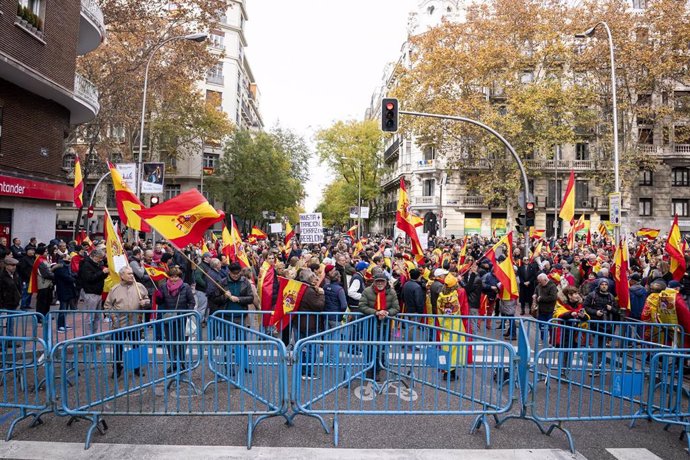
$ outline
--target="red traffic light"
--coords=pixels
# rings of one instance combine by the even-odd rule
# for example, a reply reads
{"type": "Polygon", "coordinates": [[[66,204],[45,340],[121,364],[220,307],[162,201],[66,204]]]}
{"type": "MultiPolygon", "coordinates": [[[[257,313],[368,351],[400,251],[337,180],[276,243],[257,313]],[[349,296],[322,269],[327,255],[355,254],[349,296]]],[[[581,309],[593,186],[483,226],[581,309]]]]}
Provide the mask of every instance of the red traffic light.
{"type": "Polygon", "coordinates": [[[150,199],[150,204],[151,206],[155,206],[155,205],[159,204],[159,197],[157,196],[152,196],[150,199]]]}
{"type": "Polygon", "coordinates": [[[526,202],[526,210],[530,211],[534,210],[535,206],[536,205],[532,202],[528,202],[527,204],[526,202]]]}
{"type": "Polygon", "coordinates": [[[386,109],[389,110],[393,110],[395,107],[394,103],[390,102],[389,101],[386,105],[386,109]]]}
{"type": "Polygon", "coordinates": [[[87,217],[89,218],[93,218],[94,214],[94,208],[93,206],[89,206],[87,210],[87,217]]]}

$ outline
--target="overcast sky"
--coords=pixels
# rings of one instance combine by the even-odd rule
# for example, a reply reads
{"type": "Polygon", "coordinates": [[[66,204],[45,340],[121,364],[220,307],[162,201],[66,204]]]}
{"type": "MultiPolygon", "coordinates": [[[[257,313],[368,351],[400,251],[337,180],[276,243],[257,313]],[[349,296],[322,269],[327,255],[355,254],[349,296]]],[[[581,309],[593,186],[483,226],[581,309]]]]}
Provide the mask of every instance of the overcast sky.
{"type": "MultiPolygon", "coordinates": [[[[247,0],[248,21],[246,25],[247,55],[261,93],[261,112],[267,129],[279,124],[300,134],[313,146],[314,133],[338,120],[362,119],[373,92],[380,82],[385,64],[398,59],[401,46],[405,39],[408,14],[419,0],[247,0]]],[[[314,160],[309,166],[311,174],[307,189],[306,211],[312,211],[321,198],[322,189],[330,179],[328,172],[314,160]]]]}

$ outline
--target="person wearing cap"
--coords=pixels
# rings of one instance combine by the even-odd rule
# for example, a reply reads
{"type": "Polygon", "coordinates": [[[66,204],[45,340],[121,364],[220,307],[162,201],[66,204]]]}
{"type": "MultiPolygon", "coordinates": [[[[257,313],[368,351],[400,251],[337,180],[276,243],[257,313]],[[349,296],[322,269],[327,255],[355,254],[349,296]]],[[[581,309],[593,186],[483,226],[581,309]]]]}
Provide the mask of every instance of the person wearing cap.
{"type": "MultiPolygon", "coordinates": [[[[586,298],[583,303],[586,312],[590,317],[590,328],[594,331],[609,334],[613,333],[613,325],[608,323],[604,323],[604,321],[618,321],[620,318],[620,311],[615,298],[609,290],[609,279],[604,277],[597,280],[598,283],[586,298]]],[[[607,340],[605,336],[598,334],[595,337],[595,348],[603,348],[606,344],[607,340]]],[[[603,352],[599,358],[599,367],[603,364],[604,355],[603,352]]]]}
{"type": "MultiPolygon", "coordinates": [[[[398,315],[399,311],[399,306],[397,297],[394,290],[388,282],[385,274],[380,272],[375,275],[373,284],[365,288],[361,295],[358,307],[360,312],[366,316],[373,315],[378,319],[376,331],[376,336],[368,339],[388,340],[387,334],[390,330],[387,323],[383,321],[386,317],[398,315]]],[[[386,365],[386,359],[384,347],[378,347],[378,359],[374,360],[373,351],[374,346],[368,344],[365,348],[365,355],[367,360],[372,363],[372,368],[367,371],[367,378],[371,379],[375,377],[378,379],[378,364],[386,365]]]]}
{"type": "Polygon", "coordinates": [[[440,268],[434,269],[433,275],[434,279],[429,288],[429,298],[431,306],[431,314],[435,314],[437,312],[438,304],[438,298],[443,289],[445,276],[449,273],[446,269],[440,268]]]}
{"type": "MultiPolygon", "coordinates": [[[[4,267],[0,275],[0,304],[4,310],[18,310],[22,296],[22,286],[21,281],[17,273],[17,269],[18,261],[14,258],[9,256],[4,259],[4,267]]],[[[9,315],[7,321],[5,335],[10,336],[14,334],[13,325],[11,315],[9,315]]],[[[7,342],[8,346],[15,346],[15,342],[7,342]]],[[[16,343],[20,345],[21,341],[16,343]]]]}
{"type": "Polygon", "coordinates": [[[355,266],[355,272],[352,276],[348,288],[347,297],[348,295],[348,304],[352,307],[358,307],[364,290],[365,290],[365,272],[369,266],[368,262],[360,261],[355,266]]]}
{"type": "MultiPolygon", "coordinates": [[[[241,265],[237,262],[232,262],[229,266],[229,274],[227,279],[221,284],[225,290],[224,295],[226,299],[223,310],[235,312],[244,312],[248,311],[248,307],[253,301],[253,294],[249,280],[241,275],[241,265]]],[[[245,314],[236,314],[232,314],[232,321],[238,324],[244,325],[244,320],[245,314]]]]}
{"type": "MultiPolygon", "coordinates": [[[[469,308],[466,295],[460,295],[461,289],[459,285],[458,280],[453,274],[447,274],[444,279],[444,287],[438,299],[438,304],[437,315],[444,315],[438,318],[439,326],[444,330],[440,336],[440,342],[464,342],[465,338],[463,334],[466,332],[465,325],[460,316],[463,312],[468,312],[469,308]],[[445,331],[456,331],[458,334],[445,331]],[[457,315],[457,319],[452,317],[457,315]]],[[[445,345],[441,349],[448,353],[449,361],[449,372],[444,372],[444,380],[454,380],[456,377],[456,368],[466,364],[467,360],[466,347],[460,347],[445,345]]]]}
{"type": "Polygon", "coordinates": [[[630,310],[630,316],[635,319],[640,320],[644,306],[648,293],[644,286],[641,285],[642,276],[638,273],[633,273],[629,278],[630,310]]]}

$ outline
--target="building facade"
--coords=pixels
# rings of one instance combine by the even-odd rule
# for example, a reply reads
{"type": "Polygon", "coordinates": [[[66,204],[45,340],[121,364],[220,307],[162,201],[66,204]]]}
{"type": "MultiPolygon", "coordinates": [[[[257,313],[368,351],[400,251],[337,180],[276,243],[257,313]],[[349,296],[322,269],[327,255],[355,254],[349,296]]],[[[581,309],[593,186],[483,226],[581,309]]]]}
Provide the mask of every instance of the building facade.
{"type": "MultiPolygon", "coordinates": [[[[393,235],[400,178],[406,181],[412,211],[425,219],[424,231],[444,236],[471,234],[500,235],[515,228],[517,203],[491,203],[467,186],[467,176],[481,174],[493,167],[497,161],[514,161],[509,160],[481,159],[470,163],[462,162],[462,171],[448,157],[454,157],[454,152],[438,152],[432,145],[424,145],[414,136],[394,135],[387,139],[383,149],[384,171],[381,179],[380,214],[377,231],[393,235]]],[[[633,232],[642,227],[658,228],[668,232],[674,214],[678,214],[681,231],[690,232],[690,120],[676,117],[671,127],[664,119],[651,124],[645,120],[636,120],[637,144],[633,147],[658,160],[654,171],[640,170],[639,177],[621,177],[623,223],[622,232],[633,232]]],[[[573,144],[554,146],[554,150],[540,158],[539,154],[523,161],[529,171],[539,171],[539,176],[529,180],[536,207],[536,228],[546,230],[547,236],[552,236],[556,230],[561,236],[570,226],[558,220],[558,210],[571,170],[576,173],[575,196],[575,216],[584,215],[586,223],[594,229],[602,222],[609,223],[609,198],[588,174],[594,171],[614,174],[612,161],[604,159],[598,148],[593,133],[576,131],[578,141],[573,144]]],[[[420,33],[439,23],[442,18],[457,21],[463,20],[462,1],[420,1],[418,10],[409,15],[408,36],[420,33]]],[[[386,66],[381,84],[373,94],[366,117],[378,118],[381,112],[380,101],[395,86],[396,73],[400,68],[409,65],[409,47],[404,43],[398,62],[386,66]]],[[[690,87],[678,84],[675,91],[663,100],[659,95],[638,95],[638,100],[649,97],[649,103],[674,105],[677,113],[690,113],[690,87]]],[[[484,92],[488,100],[499,103],[505,98],[501,91],[491,87],[484,92]]],[[[643,9],[641,2],[632,2],[631,9],[643,9]]]]}
{"type": "Polygon", "coordinates": [[[44,0],[0,0],[0,236],[17,237],[26,243],[33,235],[45,243],[55,236],[56,203],[73,201],[72,184],[67,182],[62,166],[62,158],[70,126],[94,119],[99,109],[97,88],[76,72],[76,58],[97,48],[106,36],[103,15],[95,0],[56,2],[44,0]]]}

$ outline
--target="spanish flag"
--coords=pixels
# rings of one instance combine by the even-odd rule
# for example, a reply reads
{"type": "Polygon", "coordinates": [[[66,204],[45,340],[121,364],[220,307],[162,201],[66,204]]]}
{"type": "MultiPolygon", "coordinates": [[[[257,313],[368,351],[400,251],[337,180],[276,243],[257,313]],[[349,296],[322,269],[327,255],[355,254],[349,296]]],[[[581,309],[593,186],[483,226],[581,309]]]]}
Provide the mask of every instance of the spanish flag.
{"type": "Polygon", "coordinates": [[[534,259],[536,257],[541,255],[541,252],[543,244],[543,240],[539,240],[530,258],[529,262],[531,263],[534,259]]]}
{"type": "Polygon", "coordinates": [[[512,259],[512,248],[513,250],[512,232],[509,232],[484,255],[493,263],[493,270],[494,274],[501,284],[501,290],[499,294],[502,300],[509,300],[518,298],[519,294],[516,274],[514,268],[514,263],[512,259]],[[504,261],[498,262],[496,256],[496,250],[504,243],[507,247],[504,253],[505,257],[504,261]]]}
{"type": "Polygon", "coordinates": [[[143,217],[137,212],[147,209],[137,197],[127,186],[123,181],[121,174],[112,163],[108,162],[108,166],[110,170],[112,182],[115,192],[115,196],[117,208],[120,219],[123,225],[138,231],[149,232],[151,227],[142,219],[143,217]]]}
{"type": "Polygon", "coordinates": [[[409,219],[413,226],[415,227],[419,227],[423,225],[425,220],[421,217],[420,217],[413,213],[409,213],[409,219]]]}
{"type": "Polygon", "coordinates": [[[616,294],[617,294],[619,306],[623,309],[628,310],[630,309],[630,297],[628,276],[629,262],[628,246],[624,240],[620,240],[614,256],[614,267],[613,274],[616,294]]]}
{"type": "Polygon", "coordinates": [[[607,227],[604,222],[600,222],[600,223],[598,226],[598,231],[600,235],[604,238],[608,238],[609,235],[607,227]]]}
{"type": "Polygon", "coordinates": [[[294,280],[282,277],[279,277],[279,283],[278,294],[275,308],[271,316],[270,326],[276,325],[279,331],[282,331],[290,322],[289,314],[294,311],[298,311],[300,305],[303,297],[307,289],[307,284],[294,280]]]}
{"type": "Polygon", "coordinates": [[[290,221],[286,221],[285,235],[284,242],[285,246],[288,246],[295,235],[295,233],[292,227],[289,222],[290,221]]]}
{"type": "Polygon", "coordinates": [[[83,197],[84,185],[82,172],[79,155],[75,155],[74,174],[74,187],[73,191],[74,195],[74,203],[76,208],[83,208],[83,197]]]}
{"type": "Polygon", "coordinates": [[[458,260],[459,265],[464,265],[466,259],[467,251],[468,237],[469,236],[465,235],[463,240],[463,244],[459,254],[459,262],[458,260]]]}
{"type": "Polygon", "coordinates": [[[356,232],[358,225],[353,225],[347,232],[347,234],[353,241],[356,237],[356,232]]]}
{"type": "Polygon", "coordinates": [[[568,234],[567,241],[567,248],[571,250],[575,247],[575,238],[578,231],[585,229],[584,213],[571,227],[568,234]]]}
{"type": "Polygon", "coordinates": [[[223,252],[232,262],[236,261],[244,268],[249,266],[249,262],[242,248],[242,241],[235,221],[231,214],[231,230],[224,226],[222,234],[223,240],[223,252]]]}
{"type": "Polygon", "coordinates": [[[424,253],[416,231],[414,220],[409,211],[410,201],[406,189],[404,178],[401,178],[400,183],[399,196],[396,217],[396,227],[403,231],[410,238],[411,242],[412,252],[416,260],[420,260],[424,257],[424,253]]]}
{"type": "Polygon", "coordinates": [[[541,239],[545,233],[545,229],[535,229],[534,227],[530,227],[530,238],[533,239],[541,239]]]}
{"type": "Polygon", "coordinates": [[[28,294],[38,293],[38,272],[40,264],[47,261],[46,255],[42,255],[37,257],[33,264],[27,290],[28,294]]]}
{"type": "Polygon", "coordinates": [[[262,231],[262,230],[255,226],[253,226],[251,232],[251,237],[253,237],[257,240],[262,240],[267,239],[267,234],[262,231]]]}
{"type": "MultiPolygon", "coordinates": [[[[275,307],[272,302],[274,287],[274,282],[276,275],[274,266],[265,261],[264,260],[259,272],[259,276],[257,284],[260,307],[261,311],[272,311],[275,307]]],[[[268,326],[270,324],[271,316],[272,315],[264,314],[262,323],[264,327],[268,326]]]]}
{"type": "Polygon", "coordinates": [[[225,216],[223,212],[214,209],[197,189],[192,189],[151,208],[134,211],[137,215],[150,225],[172,244],[179,249],[198,242],[212,225],[223,220],[225,216]]]}
{"type": "Polygon", "coordinates": [[[104,292],[109,292],[114,286],[120,282],[119,271],[128,264],[127,257],[118,233],[113,223],[110,214],[106,208],[104,222],[104,230],[106,234],[106,251],[109,273],[104,283],[104,292]]]}
{"type": "Polygon", "coordinates": [[[653,240],[657,238],[660,232],[660,229],[644,228],[640,228],[637,232],[636,236],[646,238],[650,240],[653,240]]]}
{"type": "Polygon", "coordinates": [[[143,263],[143,267],[148,275],[152,281],[157,282],[164,279],[168,279],[168,274],[163,270],[153,266],[143,263]]]}
{"type": "Polygon", "coordinates": [[[353,249],[353,253],[352,257],[356,257],[363,251],[364,247],[361,240],[358,240],[355,244],[353,249]]]}
{"type": "Polygon", "coordinates": [[[666,244],[665,249],[670,257],[670,271],[672,274],[675,281],[680,281],[686,269],[685,257],[682,246],[682,239],[678,224],[678,217],[676,213],[666,244]]]}
{"type": "Polygon", "coordinates": [[[563,221],[571,222],[574,218],[575,208],[575,178],[574,171],[571,170],[569,179],[568,184],[566,189],[561,203],[561,207],[560,211],[559,216],[563,221]]]}

